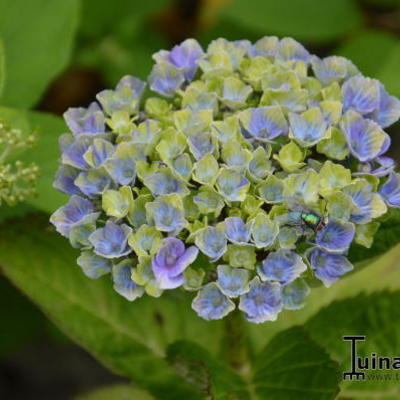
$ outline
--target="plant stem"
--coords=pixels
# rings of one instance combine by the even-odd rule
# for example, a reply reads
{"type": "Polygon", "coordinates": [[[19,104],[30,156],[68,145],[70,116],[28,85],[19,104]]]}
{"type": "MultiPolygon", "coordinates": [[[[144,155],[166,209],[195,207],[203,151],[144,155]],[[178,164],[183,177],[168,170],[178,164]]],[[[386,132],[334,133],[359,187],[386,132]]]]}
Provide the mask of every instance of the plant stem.
{"type": "Polygon", "coordinates": [[[250,363],[247,343],[245,322],[242,314],[239,310],[235,310],[227,316],[224,321],[225,334],[223,339],[224,343],[223,347],[225,355],[231,367],[237,371],[240,375],[244,376],[249,373],[250,363]]]}

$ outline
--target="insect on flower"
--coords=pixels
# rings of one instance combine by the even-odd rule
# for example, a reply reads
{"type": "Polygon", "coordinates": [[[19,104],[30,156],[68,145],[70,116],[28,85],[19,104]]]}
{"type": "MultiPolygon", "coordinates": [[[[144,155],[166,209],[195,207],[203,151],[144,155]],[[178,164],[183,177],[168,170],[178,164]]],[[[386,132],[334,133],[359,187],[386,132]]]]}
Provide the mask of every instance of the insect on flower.
{"type": "Polygon", "coordinates": [[[324,229],[328,223],[328,217],[325,212],[321,215],[316,211],[309,207],[296,201],[291,199],[289,202],[291,210],[281,218],[284,226],[296,226],[302,228],[302,234],[304,235],[307,229],[312,231],[314,233],[318,232],[324,229]]]}

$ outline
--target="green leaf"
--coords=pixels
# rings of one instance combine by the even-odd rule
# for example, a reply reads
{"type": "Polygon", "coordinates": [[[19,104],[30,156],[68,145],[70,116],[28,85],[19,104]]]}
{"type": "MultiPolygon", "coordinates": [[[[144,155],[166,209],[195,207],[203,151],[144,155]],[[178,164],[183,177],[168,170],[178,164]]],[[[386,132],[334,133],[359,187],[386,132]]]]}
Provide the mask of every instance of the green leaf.
{"type": "Polygon", "coordinates": [[[223,400],[227,399],[238,400],[250,399],[244,381],[232,370],[224,364],[210,355],[208,351],[192,342],[186,341],[180,341],[170,345],[167,351],[167,360],[184,379],[189,383],[197,387],[206,395],[215,400],[223,400]]]}
{"type": "Polygon", "coordinates": [[[366,76],[370,76],[378,79],[382,81],[390,93],[396,95],[400,95],[400,85],[398,77],[398,71],[397,67],[400,60],[400,40],[395,36],[385,32],[372,30],[367,30],[356,35],[346,42],[333,53],[344,56],[352,60],[355,64],[366,76]]]}
{"type": "MultiPolygon", "coordinates": [[[[165,4],[167,0],[159,0],[146,4],[142,2],[131,2],[124,0],[119,0],[121,7],[116,6],[111,9],[115,10],[110,13],[109,2],[100,1],[100,8],[106,8],[101,11],[103,21],[89,28],[92,32],[87,32],[91,38],[78,49],[78,58],[80,63],[99,68],[110,85],[115,85],[123,75],[130,74],[145,80],[150,71],[154,61],[150,56],[160,49],[168,47],[168,43],[153,25],[151,17],[165,4]],[[103,14],[108,14],[107,19],[103,14]],[[115,13],[119,16],[112,17],[115,13]],[[118,19],[118,24],[114,23],[118,19]]],[[[88,15],[84,18],[91,23],[95,18],[86,4],[88,15]]],[[[92,9],[97,8],[97,2],[89,1],[88,4],[93,3],[92,9]]]]}
{"type": "Polygon", "coordinates": [[[0,38],[0,98],[3,91],[5,83],[6,74],[5,65],[5,61],[4,48],[2,40],[0,38]]]}
{"type": "Polygon", "coordinates": [[[177,376],[164,359],[165,349],[168,344],[178,340],[189,338],[215,352],[219,346],[221,335],[221,324],[203,321],[191,310],[188,297],[183,293],[164,294],[161,298],[155,299],[147,296],[130,303],[113,291],[109,276],[94,281],[86,278],[76,264],[77,254],[65,239],[49,229],[47,216],[29,216],[23,220],[14,220],[0,230],[0,263],[6,276],[44,310],[49,317],[70,337],[90,352],[113,371],[134,380],[137,384],[146,388],[159,399],[171,400],[179,398],[192,399],[199,399],[199,395],[177,376]],[[211,344],[209,337],[214,338],[211,344]]]}
{"type": "Polygon", "coordinates": [[[252,384],[255,392],[260,399],[283,400],[290,399],[303,400],[324,400],[335,399],[339,391],[338,383],[341,377],[337,365],[321,347],[311,339],[307,333],[300,327],[294,327],[276,335],[257,357],[254,368],[254,376],[252,384]]]}
{"type": "Polygon", "coordinates": [[[20,110],[9,108],[0,107],[0,119],[13,126],[23,131],[27,136],[36,130],[38,134],[38,140],[34,147],[26,150],[23,154],[16,154],[14,158],[22,161],[28,163],[34,162],[40,167],[40,175],[37,181],[37,196],[27,201],[26,203],[43,211],[51,213],[57,208],[66,202],[67,197],[52,187],[55,174],[59,164],[59,159],[60,155],[58,143],[59,136],[67,130],[65,123],[61,118],[50,114],[20,110]]]}
{"type": "Polygon", "coordinates": [[[322,1],[318,0],[283,0],[279,1],[269,0],[254,0],[250,3],[245,0],[232,0],[220,14],[229,18],[246,28],[258,31],[263,34],[275,34],[281,36],[292,36],[301,41],[324,42],[340,38],[344,36],[361,25],[363,21],[362,15],[355,1],[349,0],[322,1]]]}
{"type": "MultiPolygon", "coordinates": [[[[337,301],[322,309],[312,318],[308,321],[305,327],[314,340],[326,348],[333,358],[341,363],[343,372],[350,367],[350,343],[342,340],[343,335],[366,335],[366,341],[357,343],[358,356],[365,356],[375,353],[379,356],[397,357],[400,353],[400,326],[398,322],[400,318],[400,310],[398,306],[400,299],[400,291],[392,292],[385,291],[368,295],[359,295],[353,298],[337,301]]],[[[383,400],[398,399],[400,392],[400,388],[396,379],[391,380],[368,379],[364,381],[346,381],[342,383],[343,395],[351,398],[364,400],[377,399],[383,400]]],[[[371,371],[371,374],[385,373],[383,371],[371,371]]]]}
{"type": "Polygon", "coordinates": [[[28,108],[37,103],[47,86],[67,65],[71,52],[75,33],[77,28],[79,13],[79,0],[54,1],[42,0],[0,0],[0,34],[3,40],[6,64],[7,80],[0,102],[7,106],[28,108]]]}
{"type": "Polygon", "coordinates": [[[114,0],[111,8],[108,0],[84,0],[82,4],[82,19],[86,22],[81,25],[80,30],[84,36],[93,39],[97,39],[101,36],[108,35],[113,32],[119,32],[127,27],[121,27],[121,22],[131,21],[131,25],[136,25],[135,22],[139,20],[143,20],[162,12],[170,0],[155,0],[144,2],[133,2],[129,0],[114,0]],[[114,23],[118,20],[118,24],[114,23]]]}
{"type": "Polygon", "coordinates": [[[73,399],[75,400],[154,400],[154,397],[148,393],[142,390],[126,384],[117,384],[98,389],[89,393],[89,394],[79,396],[73,399]]]}

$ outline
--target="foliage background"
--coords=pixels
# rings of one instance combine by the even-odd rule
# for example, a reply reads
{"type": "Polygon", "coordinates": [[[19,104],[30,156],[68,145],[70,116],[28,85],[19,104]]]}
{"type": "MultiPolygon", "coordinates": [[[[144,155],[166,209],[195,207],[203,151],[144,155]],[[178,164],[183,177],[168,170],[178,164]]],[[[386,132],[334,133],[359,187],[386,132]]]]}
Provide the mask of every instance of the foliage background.
{"type": "MultiPolygon", "coordinates": [[[[144,79],[152,66],[151,55],[160,48],[167,48],[188,37],[195,37],[205,46],[215,38],[256,40],[265,35],[291,36],[300,41],[318,56],[337,54],[351,58],[364,74],[381,80],[391,94],[400,96],[400,0],[158,0],[0,0],[0,118],[28,132],[37,127],[40,141],[35,149],[17,157],[38,162],[42,171],[38,186],[38,196],[25,204],[12,208],[2,205],[0,211],[0,270],[72,338],[118,375],[113,375],[72,343],[28,300],[0,272],[0,399],[71,399],[84,393],[79,399],[102,399],[201,398],[170,369],[168,364],[185,369],[187,378],[200,382],[199,391],[211,389],[213,398],[224,399],[234,395],[225,391],[227,386],[235,389],[234,396],[242,396],[242,383],[210,355],[231,361],[222,323],[203,323],[190,310],[186,300],[171,296],[157,303],[146,300],[131,304],[117,297],[106,280],[91,282],[83,276],[75,265],[75,254],[66,242],[49,229],[48,215],[65,200],[51,185],[58,158],[57,136],[66,129],[60,116],[68,107],[87,105],[102,88],[114,86],[121,76],[128,73],[144,79]],[[203,349],[180,342],[168,348],[168,359],[161,359],[167,345],[175,341],[188,339],[207,348],[211,355],[203,353],[203,349]],[[126,386],[120,375],[132,379],[152,393],[126,386]],[[86,395],[89,390],[111,383],[121,383],[104,391],[86,395]],[[171,391],[169,398],[161,395],[167,389],[171,391]],[[181,392],[172,392],[179,382],[181,392]]],[[[400,220],[392,218],[380,235],[379,246],[360,256],[353,249],[356,258],[364,261],[388,250],[384,256],[359,265],[360,270],[328,289],[315,288],[303,311],[283,313],[278,322],[255,326],[245,325],[248,357],[254,361],[254,370],[262,371],[251,381],[257,398],[285,399],[295,395],[300,399],[332,399],[336,397],[337,380],[323,347],[336,362],[347,360],[346,348],[339,336],[350,332],[368,334],[370,350],[392,355],[400,354],[399,296],[400,278],[398,261],[400,246],[395,247],[400,231],[400,220]],[[281,369],[285,365],[292,365],[296,357],[315,361],[309,365],[302,364],[291,370],[281,369]],[[321,390],[315,394],[300,391],[311,382],[321,390]],[[277,364],[259,361],[273,357],[276,348],[283,350],[275,356],[277,364]],[[301,348],[311,349],[317,346],[306,358],[301,348]],[[293,349],[285,352],[284,343],[293,343],[293,349]],[[291,328],[302,323],[304,328],[291,328]],[[315,378],[317,369],[321,379],[315,378]]],[[[342,384],[339,399],[396,399],[400,397],[399,385],[392,382],[368,383],[361,385],[342,384]]],[[[392,156],[400,155],[400,124],[388,129],[393,141],[392,156]]]]}

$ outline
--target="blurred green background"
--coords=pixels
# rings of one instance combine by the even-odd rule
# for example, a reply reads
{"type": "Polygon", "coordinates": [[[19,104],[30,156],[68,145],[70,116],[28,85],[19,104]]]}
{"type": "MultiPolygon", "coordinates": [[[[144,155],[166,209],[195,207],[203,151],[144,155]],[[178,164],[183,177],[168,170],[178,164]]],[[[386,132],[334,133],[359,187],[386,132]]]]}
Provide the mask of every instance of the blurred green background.
{"type": "MultiPolygon", "coordinates": [[[[6,77],[0,102],[1,108],[0,115],[10,113],[9,108],[39,111],[60,115],[69,107],[87,105],[104,87],[112,87],[126,73],[145,79],[152,65],[151,54],[162,48],[168,48],[188,37],[196,37],[204,47],[215,38],[256,40],[265,35],[290,36],[302,42],[311,52],[321,56],[336,54],[350,58],[364,74],[381,80],[391,94],[400,96],[400,0],[112,0],[0,0],[0,29],[4,58],[0,56],[0,73],[5,65],[6,77]]],[[[88,355],[71,343],[27,300],[0,275],[0,398],[8,400],[29,399],[49,399],[66,400],[90,389],[121,380],[107,372],[88,355]]],[[[1,220],[10,215],[23,214],[32,207],[51,212],[63,199],[51,189],[48,172],[55,169],[55,162],[46,159],[56,151],[57,132],[64,127],[59,119],[29,112],[29,120],[34,128],[41,121],[46,121],[37,150],[45,173],[39,183],[39,196],[29,204],[11,209],[3,206],[0,211],[1,220]]],[[[398,247],[373,267],[392,271],[400,252],[398,247]]],[[[393,141],[392,156],[400,155],[400,125],[389,128],[393,141]]],[[[357,284],[368,286],[369,274],[357,284]]],[[[340,295],[339,289],[330,291],[329,298],[340,295]]]]}

